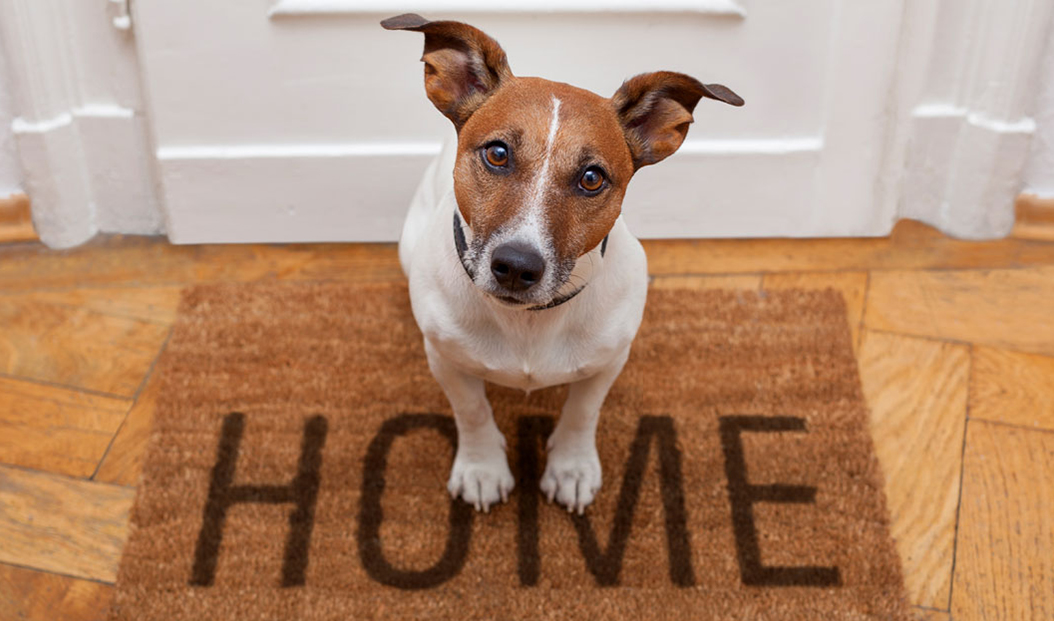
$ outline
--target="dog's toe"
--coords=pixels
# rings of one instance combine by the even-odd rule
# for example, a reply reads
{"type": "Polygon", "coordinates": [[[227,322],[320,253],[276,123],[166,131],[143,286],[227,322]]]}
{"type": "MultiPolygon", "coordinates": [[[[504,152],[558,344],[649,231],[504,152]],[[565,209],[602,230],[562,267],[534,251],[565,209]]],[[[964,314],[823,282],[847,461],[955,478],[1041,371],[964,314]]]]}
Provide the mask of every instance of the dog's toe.
{"type": "Polygon", "coordinates": [[[540,483],[540,488],[550,502],[554,501],[567,508],[569,512],[576,512],[581,515],[587,506],[592,503],[601,484],[601,467],[595,449],[591,447],[573,447],[577,450],[562,450],[560,444],[555,444],[550,451],[548,462],[540,483]]]}
{"type": "Polygon", "coordinates": [[[474,506],[477,510],[487,512],[491,506],[506,501],[514,486],[514,481],[502,451],[499,458],[483,460],[456,459],[447,488],[452,497],[461,499],[474,506]]]}

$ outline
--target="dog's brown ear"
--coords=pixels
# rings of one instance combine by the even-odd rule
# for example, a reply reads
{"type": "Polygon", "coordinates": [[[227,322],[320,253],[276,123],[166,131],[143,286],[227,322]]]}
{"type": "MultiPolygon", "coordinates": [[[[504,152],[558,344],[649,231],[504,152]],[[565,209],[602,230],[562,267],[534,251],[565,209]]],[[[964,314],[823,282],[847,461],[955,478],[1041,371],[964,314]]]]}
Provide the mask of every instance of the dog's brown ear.
{"type": "Polygon", "coordinates": [[[633,158],[635,169],[659,162],[675,152],[681,145],[693,120],[692,113],[701,97],[707,97],[735,106],[742,106],[745,102],[729,88],[718,84],[705,85],[685,74],[673,72],[656,72],[636,76],[626,81],[615,94],[611,100],[620,121],[633,158]]]}
{"type": "Polygon", "coordinates": [[[406,14],[383,20],[380,25],[389,30],[407,30],[425,33],[423,60],[425,64],[425,86],[427,95],[438,110],[450,119],[458,130],[502,82],[512,77],[505,52],[496,41],[475,27],[454,21],[430,21],[416,14],[406,14]]]}

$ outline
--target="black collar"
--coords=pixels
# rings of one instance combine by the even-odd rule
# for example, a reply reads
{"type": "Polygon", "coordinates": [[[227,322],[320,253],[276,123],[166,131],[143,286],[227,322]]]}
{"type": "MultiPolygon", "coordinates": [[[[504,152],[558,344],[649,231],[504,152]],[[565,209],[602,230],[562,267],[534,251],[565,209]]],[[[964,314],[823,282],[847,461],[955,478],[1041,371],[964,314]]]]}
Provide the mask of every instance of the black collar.
{"type": "MultiPolygon", "coordinates": [[[[459,259],[466,273],[470,279],[474,279],[474,274],[465,261],[465,254],[467,250],[467,243],[459,215],[457,209],[455,209],[453,219],[453,230],[455,245],[459,259]]],[[[546,304],[529,307],[525,310],[537,311],[549,309],[564,304],[576,296],[584,289],[586,285],[584,285],[567,294],[555,298],[546,304]]],[[[601,241],[600,252],[602,258],[604,256],[608,242],[608,235],[601,241]]]]}

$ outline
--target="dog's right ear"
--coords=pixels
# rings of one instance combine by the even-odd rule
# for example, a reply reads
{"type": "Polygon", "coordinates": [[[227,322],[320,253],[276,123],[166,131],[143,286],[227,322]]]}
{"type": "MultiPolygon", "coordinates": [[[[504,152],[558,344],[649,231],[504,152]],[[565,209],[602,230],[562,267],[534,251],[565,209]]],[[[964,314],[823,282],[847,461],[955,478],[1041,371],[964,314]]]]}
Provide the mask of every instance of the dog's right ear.
{"type": "Polygon", "coordinates": [[[504,51],[496,41],[475,27],[455,21],[430,21],[416,14],[406,14],[383,20],[380,25],[389,30],[408,30],[425,33],[424,53],[422,59],[425,64],[425,86],[427,95],[438,110],[450,119],[459,131],[468,119],[503,82],[513,77],[504,51]]]}

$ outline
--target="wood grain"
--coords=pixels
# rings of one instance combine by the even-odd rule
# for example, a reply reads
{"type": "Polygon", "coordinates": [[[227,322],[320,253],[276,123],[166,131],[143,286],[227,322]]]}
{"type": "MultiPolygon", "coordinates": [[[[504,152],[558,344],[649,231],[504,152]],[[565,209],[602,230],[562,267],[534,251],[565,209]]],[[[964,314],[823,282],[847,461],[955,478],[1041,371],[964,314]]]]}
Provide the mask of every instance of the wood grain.
{"type": "Polygon", "coordinates": [[[840,292],[845,300],[848,322],[852,337],[854,350],[858,350],[860,328],[868,285],[868,272],[808,272],[800,273],[766,274],[762,283],[763,289],[822,289],[831,288],[840,292]]]}
{"type": "Polygon", "coordinates": [[[15,465],[79,477],[91,477],[131,405],[131,400],[92,395],[68,389],[0,377],[0,463],[15,465]]]}
{"type": "Polygon", "coordinates": [[[1015,620],[1054,619],[1054,527],[1051,520],[1054,508],[1054,433],[1023,429],[982,421],[970,420],[964,459],[963,489],[954,590],[952,600],[952,616],[957,619],[1015,620]]]}
{"type": "Polygon", "coordinates": [[[389,281],[403,278],[395,244],[363,244],[225,245],[175,246],[160,238],[100,236],[79,248],[59,252],[50,251],[42,246],[27,248],[0,247],[0,291],[21,291],[67,289],[104,286],[119,287],[155,286],[210,282],[242,282],[271,279],[295,280],[389,281]]]}
{"type": "Polygon", "coordinates": [[[1054,430],[1054,357],[1020,353],[985,347],[976,347],[973,356],[973,370],[971,379],[970,404],[972,418],[1045,429],[1054,430]]]}
{"type": "Polygon", "coordinates": [[[1054,356],[1054,267],[1044,266],[1018,270],[916,271],[876,272],[872,274],[864,325],[869,328],[948,340],[955,340],[1054,356]]]}
{"type": "Polygon", "coordinates": [[[111,446],[93,479],[120,485],[133,486],[138,485],[144,453],[150,436],[155,408],[160,386],[159,376],[155,373],[151,377],[121,426],[111,446]]]}
{"type": "Polygon", "coordinates": [[[913,604],[936,608],[946,608],[949,596],[955,538],[955,524],[960,482],[962,441],[965,427],[969,369],[969,349],[964,346],[864,331],[859,354],[859,365],[864,393],[872,413],[871,429],[886,480],[886,493],[892,517],[891,530],[904,563],[906,585],[913,604]]]}
{"type": "Polygon", "coordinates": [[[1034,194],[1020,194],[1015,201],[1015,221],[1012,236],[1019,239],[1028,239],[1050,241],[1054,241],[1054,197],[1040,197],[1034,194]]]}
{"type": "Polygon", "coordinates": [[[949,612],[922,608],[915,608],[915,618],[919,621],[951,621],[951,617],[949,612]]]}
{"type": "Polygon", "coordinates": [[[72,576],[112,583],[115,579],[120,554],[126,540],[128,514],[135,492],[129,488],[7,467],[0,467],[0,552],[0,562],[72,576]]]}
{"type": "Polygon", "coordinates": [[[1023,265],[1054,264],[1054,245],[1034,241],[1013,239],[979,242],[950,239],[929,226],[909,220],[899,222],[890,237],[861,239],[841,238],[798,240],[794,239],[648,240],[643,242],[649,261],[649,272],[653,274],[690,274],[761,273],[796,271],[859,271],[873,269],[906,269],[1019,267],[1023,265]]]}
{"type": "Polygon", "coordinates": [[[174,321],[183,287],[176,285],[156,287],[98,287],[16,294],[20,299],[37,303],[77,308],[83,308],[106,315],[136,319],[147,322],[169,325],[174,321]]]}
{"type": "MultiPolygon", "coordinates": [[[[0,292],[99,286],[135,286],[225,281],[242,282],[272,278],[277,279],[374,281],[402,279],[395,244],[333,244],[172,246],[162,239],[103,235],[76,249],[54,253],[39,245],[30,249],[0,247],[0,292]]],[[[897,269],[1009,267],[1032,264],[1054,264],[1054,245],[1019,239],[978,242],[954,240],[925,225],[911,221],[901,221],[889,238],[795,240],[791,239],[737,240],[648,240],[643,242],[649,257],[649,273],[657,275],[718,274],[800,271],[846,271],[874,269],[897,269]]]]}
{"type": "Polygon", "coordinates": [[[27,241],[37,240],[38,238],[31,219],[31,205],[29,197],[25,194],[20,193],[6,197],[0,198],[0,243],[27,241]]]}
{"type": "Polygon", "coordinates": [[[0,373],[121,396],[134,395],[167,335],[169,327],[149,322],[101,313],[85,308],[39,302],[29,296],[0,296],[0,373]]]}
{"type": "Polygon", "coordinates": [[[99,621],[105,618],[112,596],[113,587],[105,584],[0,564],[0,621],[99,621]]]}
{"type": "Polygon", "coordinates": [[[759,290],[762,279],[760,275],[743,274],[739,275],[689,276],[657,276],[651,282],[649,287],[657,289],[682,288],[693,289],[736,289],[759,290]]]}

